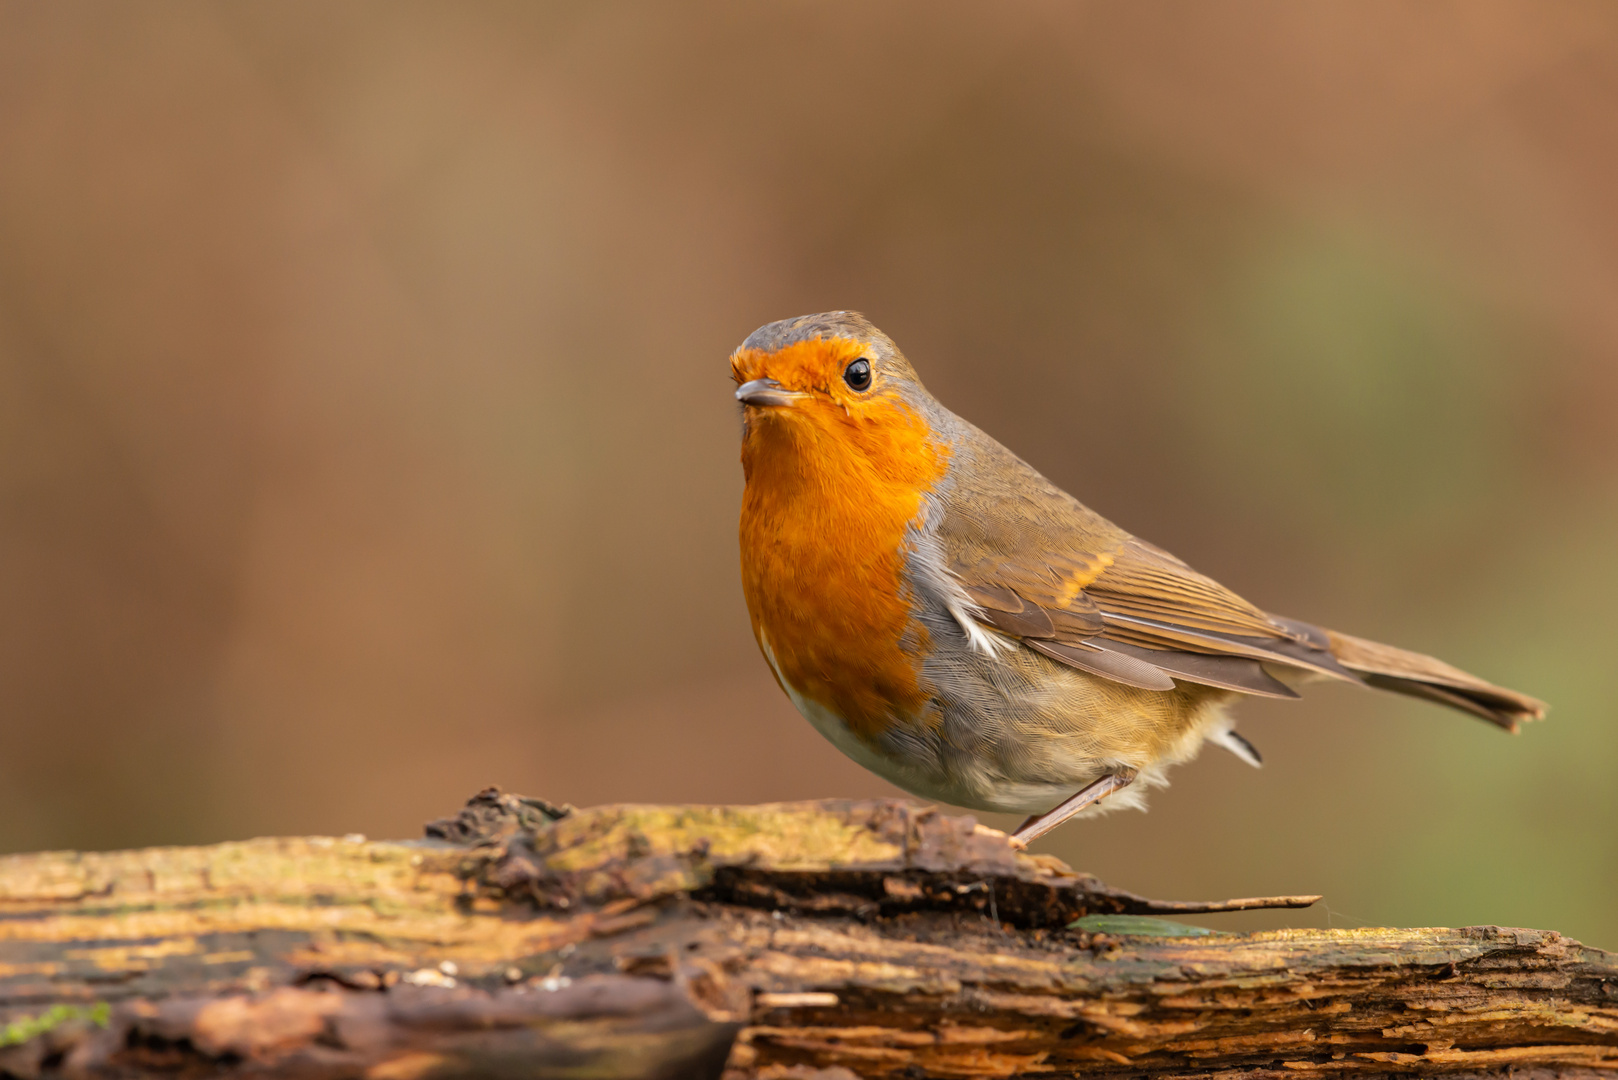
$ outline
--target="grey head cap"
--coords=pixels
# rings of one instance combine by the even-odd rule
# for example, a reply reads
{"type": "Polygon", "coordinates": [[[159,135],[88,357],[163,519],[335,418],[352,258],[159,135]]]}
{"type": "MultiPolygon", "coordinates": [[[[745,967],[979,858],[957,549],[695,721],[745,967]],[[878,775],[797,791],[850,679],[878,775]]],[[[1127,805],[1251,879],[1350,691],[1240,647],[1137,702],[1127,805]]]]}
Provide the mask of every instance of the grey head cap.
{"type": "Polygon", "coordinates": [[[767,324],[752,332],[743,343],[743,348],[771,353],[800,342],[816,339],[844,338],[863,342],[869,346],[867,354],[877,371],[919,385],[915,372],[895,343],[859,312],[843,310],[804,315],[767,324]]]}

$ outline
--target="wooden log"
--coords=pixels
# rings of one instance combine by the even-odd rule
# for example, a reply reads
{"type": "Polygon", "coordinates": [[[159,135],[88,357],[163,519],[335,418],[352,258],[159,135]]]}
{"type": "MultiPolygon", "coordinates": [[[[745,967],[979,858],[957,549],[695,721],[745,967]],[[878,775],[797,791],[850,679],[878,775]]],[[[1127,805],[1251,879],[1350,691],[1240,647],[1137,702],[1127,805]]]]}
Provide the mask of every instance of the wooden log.
{"type": "Polygon", "coordinates": [[[0,1075],[15,1077],[249,1076],[437,1080],[454,1077],[721,1077],[746,1080],[1102,1074],[1175,1076],[1610,1075],[1618,1066],[1618,958],[1549,932],[1495,928],[1209,933],[1163,921],[1161,915],[1309,903],[1310,896],[1192,904],[1149,901],[1014,848],[1000,832],[901,801],[832,802],[751,807],[613,806],[580,811],[488,791],[416,843],[304,837],[102,854],[48,853],[0,858],[0,1075]]]}

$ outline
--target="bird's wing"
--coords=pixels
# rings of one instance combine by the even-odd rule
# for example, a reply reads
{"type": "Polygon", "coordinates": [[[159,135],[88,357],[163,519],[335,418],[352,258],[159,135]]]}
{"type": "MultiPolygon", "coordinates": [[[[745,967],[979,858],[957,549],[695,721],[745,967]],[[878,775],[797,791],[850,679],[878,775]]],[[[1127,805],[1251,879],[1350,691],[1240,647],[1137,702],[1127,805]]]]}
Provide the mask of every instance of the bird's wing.
{"type": "Polygon", "coordinates": [[[981,623],[1065,664],[1144,689],[1170,690],[1177,680],[1272,697],[1297,697],[1296,693],[1264,669],[1266,663],[1353,678],[1307,634],[1276,621],[1222,586],[1145,543],[1129,537],[1110,552],[1044,550],[1039,557],[989,557],[950,566],[981,623]]]}
{"type": "Polygon", "coordinates": [[[1360,681],[1335,661],[1323,631],[1274,618],[1170,554],[1136,538],[1083,506],[1001,448],[1008,460],[995,472],[1013,482],[957,494],[936,525],[948,568],[974,606],[977,621],[1063,663],[1127,684],[1154,690],[1171,690],[1177,680],[1278,698],[1299,696],[1264,669],[1267,663],[1360,681]]]}
{"type": "Polygon", "coordinates": [[[1486,681],[1430,657],[1269,614],[1167,552],[1134,537],[1083,506],[991,440],[983,455],[1002,458],[986,475],[1005,479],[953,494],[937,524],[947,569],[974,605],[976,621],[1058,661],[1125,684],[1166,691],[1180,681],[1271,697],[1300,696],[1270,673],[1275,670],[1327,676],[1448,704],[1514,731],[1520,721],[1544,716],[1545,703],[1486,681]]]}

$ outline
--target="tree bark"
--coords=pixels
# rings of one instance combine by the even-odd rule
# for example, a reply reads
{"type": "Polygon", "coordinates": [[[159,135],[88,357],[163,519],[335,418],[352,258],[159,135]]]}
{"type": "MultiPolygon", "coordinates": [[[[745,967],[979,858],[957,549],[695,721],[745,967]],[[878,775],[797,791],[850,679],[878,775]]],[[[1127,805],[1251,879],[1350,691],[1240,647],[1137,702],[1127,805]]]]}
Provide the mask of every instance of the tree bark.
{"type": "Polygon", "coordinates": [[[1312,902],[1310,897],[1165,904],[1113,889],[966,819],[895,801],[708,807],[615,806],[580,811],[487,791],[416,843],[304,837],[114,853],[48,853],[0,858],[0,1076],[239,1076],[446,1080],[453,1077],[720,1077],[742,1080],[1109,1074],[1138,1076],[1609,1075],[1618,1068],[1618,958],[1550,932],[1492,927],[1207,934],[1160,916],[1312,902]]]}

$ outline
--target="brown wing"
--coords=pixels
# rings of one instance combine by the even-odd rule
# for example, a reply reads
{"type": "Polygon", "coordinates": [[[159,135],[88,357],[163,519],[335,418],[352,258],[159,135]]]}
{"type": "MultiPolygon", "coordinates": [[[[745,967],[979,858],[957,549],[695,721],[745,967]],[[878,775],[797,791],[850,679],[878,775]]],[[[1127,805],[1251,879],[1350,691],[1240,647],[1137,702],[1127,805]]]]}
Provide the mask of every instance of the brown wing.
{"type": "Polygon", "coordinates": [[[1045,550],[1037,560],[986,557],[951,569],[977,608],[981,622],[1065,664],[1130,685],[1153,690],[1172,690],[1176,679],[1263,696],[1291,698],[1299,695],[1264,670],[1264,662],[1318,668],[1320,664],[1291,657],[1292,650],[1307,656],[1317,651],[1233,593],[1157,549],[1129,537],[1111,551],[1091,553],[1045,550]]]}
{"type": "Polygon", "coordinates": [[[982,622],[1061,662],[1125,684],[1153,690],[1170,690],[1175,686],[1171,677],[1150,663],[1102,648],[1097,642],[1105,630],[1104,616],[1078,583],[1094,576],[1093,568],[1085,565],[1081,555],[1075,564],[1052,566],[1056,560],[1042,560],[1039,566],[1027,566],[1005,559],[955,572],[982,622]]]}
{"type": "Polygon", "coordinates": [[[1163,551],[1131,538],[1113,552],[1043,560],[1038,568],[987,559],[955,570],[986,624],[1063,663],[1132,686],[1154,690],[1171,690],[1176,680],[1263,696],[1300,696],[1269,673],[1268,666],[1322,674],[1448,705],[1514,732],[1521,720],[1542,718],[1547,707],[1537,699],[1494,685],[1432,657],[1267,614],[1163,551]]]}
{"type": "Polygon", "coordinates": [[[1073,499],[993,440],[969,428],[975,464],[973,489],[953,489],[938,528],[948,566],[977,607],[980,622],[1064,663],[1131,685],[1157,690],[1172,689],[1176,680],[1276,697],[1299,696],[1264,669],[1265,662],[1304,667],[1352,679],[1326,657],[1324,664],[1313,659],[1321,648],[1163,550],[1139,540],[1073,499]]]}
{"type": "Polygon", "coordinates": [[[1136,538],[1077,502],[996,442],[966,425],[976,466],[974,488],[952,490],[938,527],[947,565],[977,608],[978,621],[1060,662],[1128,685],[1166,691],[1180,681],[1271,697],[1300,696],[1270,673],[1273,668],[1315,674],[1374,686],[1450,705],[1514,731],[1519,720],[1542,717],[1546,707],[1535,699],[1489,683],[1432,658],[1268,614],[1165,551],[1136,538]]]}
{"type": "MultiPolygon", "coordinates": [[[[1200,656],[1246,660],[1239,670],[1260,672],[1253,680],[1258,687],[1277,682],[1261,669],[1266,664],[1359,681],[1334,658],[1327,635],[1317,628],[1270,615],[1168,553],[1132,537],[1121,545],[1111,564],[1085,591],[1103,613],[1107,640],[1139,649],[1182,652],[1200,656]]],[[[1187,681],[1202,681],[1187,673],[1187,681]]]]}

